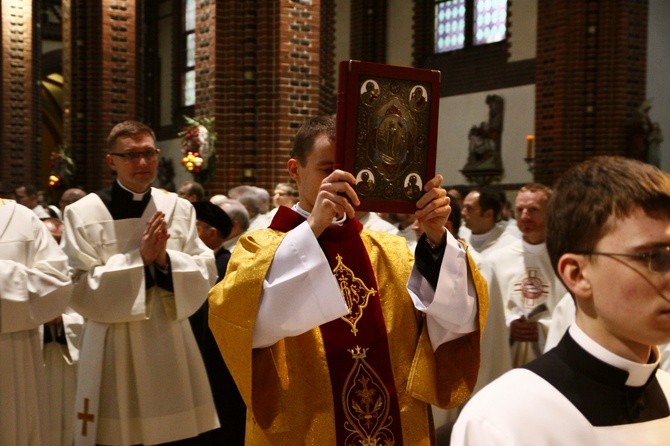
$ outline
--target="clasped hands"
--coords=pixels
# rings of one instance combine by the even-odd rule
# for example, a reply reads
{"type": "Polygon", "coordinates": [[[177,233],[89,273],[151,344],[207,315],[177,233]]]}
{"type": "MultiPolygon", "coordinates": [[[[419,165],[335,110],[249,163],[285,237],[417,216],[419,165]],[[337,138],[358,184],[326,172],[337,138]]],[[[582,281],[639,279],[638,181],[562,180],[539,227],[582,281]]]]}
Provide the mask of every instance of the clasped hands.
{"type": "MultiPolygon", "coordinates": [[[[340,170],[335,170],[321,182],[311,214],[307,221],[317,238],[335,219],[339,219],[345,215],[349,218],[354,218],[355,208],[361,204],[355,190],[356,179],[351,173],[340,170]]],[[[415,216],[431,243],[438,245],[444,241],[446,232],[445,224],[451,211],[450,200],[445,190],[441,187],[443,176],[438,174],[424,185],[425,194],[417,201],[415,216]]]]}
{"type": "Polygon", "coordinates": [[[167,241],[170,237],[165,219],[165,214],[160,211],[156,211],[155,213],[147,223],[140,242],[140,254],[145,266],[154,263],[160,268],[165,269],[169,260],[166,249],[167,245],[167,241]]]}

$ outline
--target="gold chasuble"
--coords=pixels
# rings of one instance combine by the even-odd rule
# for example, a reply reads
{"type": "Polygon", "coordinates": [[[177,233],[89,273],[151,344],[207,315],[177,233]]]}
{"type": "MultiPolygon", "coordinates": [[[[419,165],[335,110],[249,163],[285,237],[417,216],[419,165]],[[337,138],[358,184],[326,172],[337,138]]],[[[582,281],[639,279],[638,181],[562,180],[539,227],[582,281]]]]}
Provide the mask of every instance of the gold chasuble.
{"type": "Polygon", "coordinates": [[[270,228],[252,232],[241,238],[232,256],[225,279],[210,291],[210,325],[223,356],[247,405],[247,444],[260,445],[330,444],[347,445],[434,445],[434,432],[429,403],[447,408],[460,405],[468,398],[476,381],[479,362],[479,340],[487,310],[486,285],[471,261],[470,266],[478,292],[480,330],[442,345],[434,352],[428,337],[424,315],[415,309],[406,287],[414,259],[404,239],[389,234],[365,231],[357,220],[329,228],[318,238],[349,309],[349,314],[298,336],[282,339],[271,347],[251,350],[253,329],[262,290],[262,285],[276,250],[286,233],[304,221],[300,214],[281,206],[270,228]]]}

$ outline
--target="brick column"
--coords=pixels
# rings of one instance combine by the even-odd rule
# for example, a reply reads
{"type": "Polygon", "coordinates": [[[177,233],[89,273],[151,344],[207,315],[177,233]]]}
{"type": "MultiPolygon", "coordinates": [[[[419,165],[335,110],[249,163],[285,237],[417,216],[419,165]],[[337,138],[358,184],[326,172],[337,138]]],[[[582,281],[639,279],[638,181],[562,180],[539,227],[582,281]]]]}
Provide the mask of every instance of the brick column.
{"type": "Polygon", "coordinates": [[[574,2],[559,2],[548,0],[540,0],[538,4],[537,54],[536,65],[536,180],[548,184],[553,183],[566,168],[595,154],[626,154],[627,129],[635,117],[637,109],[644,99],[646,87],[647,0],[630,1],[622,0],[603,1],[585,0],[574,2]]]}
{"type": "Polygon", "coordinates": [[[138,73],[139,59],[138,42],[138,21],[144,16],[134,0],[89,0],[85,2],[63,0],[64,80],[64,138],[71,148],[77,167],[76,181],[91,191],[107,185],[114,178],[104,162],[104,147],[106,137],[113,125],[127,119],[142,120],[142,108],[138,102],[143,84],[138,73]]]}
{"type": "Polygon", "coordinates": [[[351,26],[350,54],[352,59],[382,63],[386,63],[386,48],[387,40],[386,36],[387,18],[387,4],[386,0],[359,0],[351,3],[351,26]]]}
{"type": "Polygon", "coordinates": [[[37,76],[40,58],[34,56],[40,54],[38,30],[35,26],[38,20],[33,18],[34,7],[31,2],[16,0],[2,0],[0,8],[0,27],[2,42],[0,49],[2,84],[0,91],[0,102],[2,106],[0,114],[0,156],[3,161],[0,165],[0,178],[14,184],[26,182],[34,183],[37,188],[46,187],[46,178],[42,178],[40,169],[44,168],[41,163],[40,120],[38,112],[39,98],[39,89],[37,85],[37,76]]]}
{"type": "MultiPolygon", "coordinates": [[[[269,2],[240,2],[228,0],[215,2],[198,2],[196,36],[196,116],[213,115],[218,136],[217,147],[217,169],[209,189],[224,192],[236,185],[248,182],[271,190],[277,182],[287,181],[286,165],[294,134],[303,121],[324,111],[328,107],[321,105],[321,34],[321,1],[299,2],[288,0],[280,0],[269,2]]],[[[335,53],[331,44],[329,52],[335,53]]]]}

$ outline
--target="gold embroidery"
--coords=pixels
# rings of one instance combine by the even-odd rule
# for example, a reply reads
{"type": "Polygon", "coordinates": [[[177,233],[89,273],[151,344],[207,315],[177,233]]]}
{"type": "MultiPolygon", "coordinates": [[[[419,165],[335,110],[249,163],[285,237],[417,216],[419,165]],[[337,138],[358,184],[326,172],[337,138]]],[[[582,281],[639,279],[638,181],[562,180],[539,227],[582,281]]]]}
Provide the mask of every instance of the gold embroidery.
{"type": "Polygon", "coordinates": [[[374,370],[365,360],[368,349],[357,346],[355,349],[348,350],[352,355],[354,364],[345,381],[343,389],[342,402],[346,420],[343,427],[350,433],[345,440],[344,445],[381,446],[388,446],[396,444],[393,433],[389,428],[394,420],[389,415],[389,406],[390,396],[381,379],[374,370]]]}
{"type": "Polygon", "coordinates": [[[339,284],[341,292],[344,297],[350,313],[340,318],[352,326],[351,332],[356,335],[358,331],[356,327],[357,323],[362,317],[364,308],[367,307],[370,297],[375,295],[376,291],[367,287],[363,281],[355,276],[352,270],[345,266],[342,262],[342,257],[338,254],[336,258],[338,262],[333,272],[339,284]]]}

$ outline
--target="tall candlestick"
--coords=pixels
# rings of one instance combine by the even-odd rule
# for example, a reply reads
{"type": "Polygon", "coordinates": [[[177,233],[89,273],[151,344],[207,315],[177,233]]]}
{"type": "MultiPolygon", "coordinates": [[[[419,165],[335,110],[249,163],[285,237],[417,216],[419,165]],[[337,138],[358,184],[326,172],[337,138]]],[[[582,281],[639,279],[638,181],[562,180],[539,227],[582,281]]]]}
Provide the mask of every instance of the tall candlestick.
{"type": "Polygon", "coordinates": [[[533,135],[529,135],[526,137],[527,141],[527,149],[526,158],[530,159],[533,158],[533,147],[535,138],[533,135]]]}

